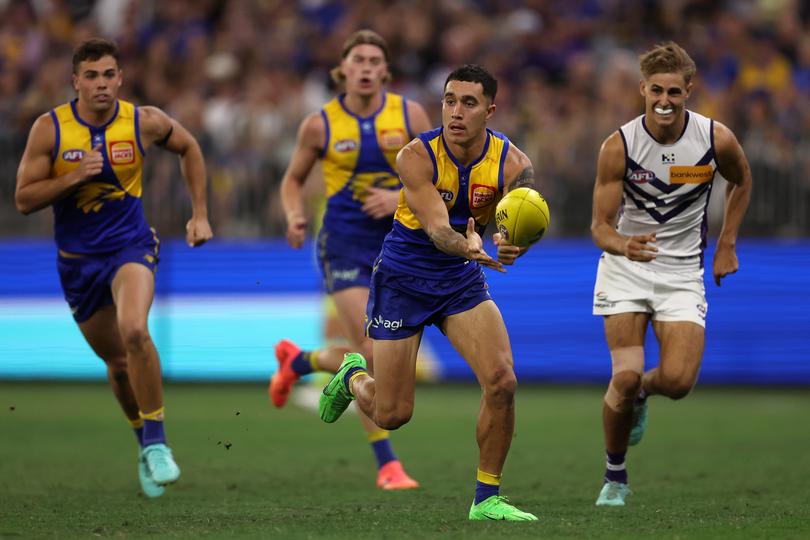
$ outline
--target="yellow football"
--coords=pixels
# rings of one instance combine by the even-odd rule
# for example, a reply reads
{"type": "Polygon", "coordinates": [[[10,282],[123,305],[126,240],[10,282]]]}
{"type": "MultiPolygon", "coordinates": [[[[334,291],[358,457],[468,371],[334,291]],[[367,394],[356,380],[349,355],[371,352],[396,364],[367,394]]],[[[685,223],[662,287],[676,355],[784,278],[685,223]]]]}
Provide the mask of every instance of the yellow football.
{"type": "Polygon", "coordinates": [[[549,208],[544,198],[536,190],[525,187],[521,187],[508,192],[497,205],[495,218],[497,228],[503,239],[514,245],[521,247],[526,247],[540,240],[547,230],[549,223],[549,208]]]}

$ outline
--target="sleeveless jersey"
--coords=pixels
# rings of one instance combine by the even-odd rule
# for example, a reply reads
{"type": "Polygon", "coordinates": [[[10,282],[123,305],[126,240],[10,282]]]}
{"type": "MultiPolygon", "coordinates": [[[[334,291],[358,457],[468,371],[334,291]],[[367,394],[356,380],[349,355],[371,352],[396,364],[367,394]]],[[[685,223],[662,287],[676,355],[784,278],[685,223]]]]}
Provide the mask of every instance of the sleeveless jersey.
{"type": "MultiPolygon", "coordinates": [[[[433,162],[433,183],[447,206],[451,227],[464,235],[469,217],[474,217],[477,231],[481,234],[494,215],[496,206],[503,193],[504,162],[509,148],[509,141],[504,135],[487,129],[486,141],[481,155],[466,167],[460,164],[447,146],[442,135],[442,127],[418,135],[433,162]]],[[[384,261],[394,268],[410,274],[433,279],[456,278],[477,270],[478,263],[442,252],[434,245],[405,201],[404,193],[401,192],[393,228],[384,241],[382,253],[384,261]]]]}
{"type": "Polygon", "coordinates": [[[673,144],[665,145],[658,143],[647,129],[643,114],[618,129],[625,147],[626,168],[623,184],[623,204],[617,230],[624,235],[637,235],[656,232],[657,258],[649,263],[650,267],[676,271],[702,268],[707,232],[707,207],[717,165],[714,157],[713,120],[690,111],[685,111],[685,126],[680,138],[673,144]]]}
{"type": "Polygon", "coordinates": [[[323,225],[324,231],[347,235],[380,243],[391,227],[391,218],[373,219],[361,210],[367,195],[367,188],[371,187],[398,190],[401,186],[395,167],[397,152],[412,139],[407,113],[407,100],[398,94],[384,93],[381,108],[369,117],[361,117],[349,111],[344,104],[345,95],[341,95],[328,102],[321,112],[326,128],[326,141],[322,155],[327,202],[323,225]]]}
{"type": "Polygon", "coordinates": [[[93,126],[80,119],[76,105],[75,100],[49,111],[56,129],[51,171],[52,177],[59,177],[78,168],[84,154],[98,144],[103,158],[102,172],[83,184],[70,195],[54,203],[55,237],[58,248],[71,253],[88,254],[113,252],[133,243],[152,238],[152,234],[145,220],[140,198],[142,191],[142,161],[144,152],[140,139],[137,107],[125,101],[117,100],[113,118],[102,126],[93,126]]]}

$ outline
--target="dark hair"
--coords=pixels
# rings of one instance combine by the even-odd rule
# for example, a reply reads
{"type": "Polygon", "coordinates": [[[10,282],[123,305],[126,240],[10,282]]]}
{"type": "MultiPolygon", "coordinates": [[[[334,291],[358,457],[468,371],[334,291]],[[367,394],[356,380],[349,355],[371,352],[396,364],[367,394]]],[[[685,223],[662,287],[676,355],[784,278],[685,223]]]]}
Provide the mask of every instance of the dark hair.
{"type": "Polygon", "coordinates": [[[112,56],[118,64],[120,57],[118,46],[112,41],[101,38],[91,38],[80,43],[74,50],[72,62],[73,64],[73,73],[77,74],[80,63],[84,61],[95,61],[105,56],[112,56]]]}
{"type": "Polygon", "coordinates": [[[655,74],[660,73],[681,73],[686,83],[689,83],[696,71],[696,67],[695,63],[685,50],[676,43],[672,41],[668,41],[657,45],[652,49],[644,53],[639,57],[640,67],[643,77],[646,79],[655,74]]]}
{"type": "Polygon", "coordinates": [[[497,91],[498,84],[496,79],[482,66],[475,64],[467,64],[451,72],[447,78],[444,86],[446,90],[448,82],[455,80],[458,81],[480,83],[483,88],[483,94],[488,97],[494,102],[497,91]]]}
{"type": "MultiPolygon", "coordinates": [[[[350,35],[344,43],[342,49],[341,58],[346,58],[355,46],[366,44],[373,45],[381,49],[383,53],[385,61],[389,62],[389,52],[387,43],[381,35],[369,29],[361,29],[350,35]]],[[[341,84],[345,81],[345,77],[338,65],[330,71],[330,75],[334,83],[341,84]]],[[[383,82],[387,82],[391,78],[389,73],[383,82]]]]}

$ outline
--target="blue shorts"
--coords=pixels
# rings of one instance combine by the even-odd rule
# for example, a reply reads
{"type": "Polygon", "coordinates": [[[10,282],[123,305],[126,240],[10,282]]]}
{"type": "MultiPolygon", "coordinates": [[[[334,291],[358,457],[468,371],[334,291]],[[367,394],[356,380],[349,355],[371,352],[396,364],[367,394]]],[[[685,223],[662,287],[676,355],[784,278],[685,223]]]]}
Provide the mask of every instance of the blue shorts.
{"type": "Polygon", "coordinates": [[[154,238],[142,243],[127,247],[112,253],[67,257],[59,255],[57,266],[65,298],[77,323],[86,322],[100,307],[113,303],[111,284],[118,270],[126,263],[140,263],[155,272],[157,268],[159,241],[155,234],[154,238]]]}
{"type": "Polygon", "coordinates": [[[381,249],[382,239],[364,239],[353,236],[344,235],[328,232],[322,229],[318,235],[317,244],[317,254],[318,264],[322,274],[326,290],[330,294],[352,287],[369,287],[373,264],[381,249]]]}
{"type": "Polygon", "coordinates": [[[378,259],[373,271],[366,314],[366,335],[372,339],[387,340],[403,339],[418,333],[427,325],[440,325],[446,317],[469,310],[481,303],[491,299],[483,270],[479,267],[469,272],[461,278],[447,279],[426,279],[385,268],[385,263],[378,259]]]}

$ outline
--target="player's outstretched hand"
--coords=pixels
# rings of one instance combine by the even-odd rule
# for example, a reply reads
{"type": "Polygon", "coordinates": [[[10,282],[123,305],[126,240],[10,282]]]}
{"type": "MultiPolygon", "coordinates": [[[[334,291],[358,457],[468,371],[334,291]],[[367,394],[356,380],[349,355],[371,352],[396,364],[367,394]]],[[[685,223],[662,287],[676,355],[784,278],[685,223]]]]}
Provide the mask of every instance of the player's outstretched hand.
{"type": "Polygon", "coordinates": [[[298,214],[294,214],[287,217],[288,224],[287,226],[286,237],[287,241],[290,246],[296,249],[300,248],[303,244],[306,236],[307,226],[307,219],[302,215],[298,214]]]}
{"type": "Polygon", "coordinates": [[[397,207],[399,195],[399,191],[390,190],[381,188],[369,187],[366,191],[366,197],[361,210],[372,218],[379,219],[393,215],[397,207]]]}
{"type": "Polygon", "coordinates": [[[713,265],[713,272],[714,280],[717,286],[721,286],[721,279],[729,275],[738,272],[739,264],[735,248],[728,246],[718,245],[714,258],[713,265]]]}
{"type": "Polygon", "coordinates": [[[484,251],[482,239],[475,229],[475,222],[473,218],[469,218],[466,231],[468,258],[476,261],[482,266],[496,270],[500,272],[506,272],[506,270],[501,262],[493,259],[484,251]]]}
{"type": "Polygon", "coordinates": [[[656,233],[651,234],[632,236],[627,239],[624,246],[624,255],[631,260],[643,262],[647,262],[655,259],[658,248],[653,244],[656,240],[656,233]]]}
{"type": "Polygon", "coordinates": [[[528,249],[512,245],[503,239],[501,233],[495,233],[493,236],[493,240],[498,249],[497,253],[498,261],[505,265],[512,265],[518,257],[522,256],[528,249]]]}
{"type": "Polygon", "coordinates": [[[213,237],[212,230],[207,218],[201,218],[193,217],[187,222],[186,229],[186,238],[187,244],[191,247],[197,247],[202,245],[213,237]]]}

